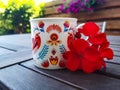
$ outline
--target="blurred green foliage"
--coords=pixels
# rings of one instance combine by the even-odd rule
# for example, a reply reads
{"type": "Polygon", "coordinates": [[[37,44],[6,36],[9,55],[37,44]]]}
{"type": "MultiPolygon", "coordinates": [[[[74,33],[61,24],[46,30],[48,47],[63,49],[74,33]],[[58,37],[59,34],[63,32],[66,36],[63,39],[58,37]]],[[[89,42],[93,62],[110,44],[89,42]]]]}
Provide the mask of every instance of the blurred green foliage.
{"type": "Polygon", "coordinates": [[[32,0],[8,0],[8,2],[6,6],[3,2],[0,2],[1,3],[0,12],[0,35],[5,34],[23,33],[30,33],[30,24],[29,22],[30,18],[39,17],[43,17],[44,9],[44,3],[42,3],[37,6],[36,6],[34,1],[32,0]]]}

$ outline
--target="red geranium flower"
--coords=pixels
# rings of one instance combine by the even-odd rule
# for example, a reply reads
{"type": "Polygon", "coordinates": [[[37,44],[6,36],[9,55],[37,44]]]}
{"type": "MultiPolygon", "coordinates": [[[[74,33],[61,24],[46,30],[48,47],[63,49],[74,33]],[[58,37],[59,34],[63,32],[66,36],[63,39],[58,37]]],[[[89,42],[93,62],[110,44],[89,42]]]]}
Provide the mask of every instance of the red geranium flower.
{"type": "Polygon", "coordinates": [[[97,34],[93,36],[90,36],[88,39],[89,42],[96,45],[102,44],[102,43],[107,41],[106,36],[106,34],[104,33],[99,33],[101,34],[97,34]]]}
{"type": "Polygon", "coordinates": [[[101,45],[100,43],[100,49],[104,49],[109,47],[110,44],[107,40],[105,43],[104,41],[101,45]]]}
{"type": "Polygon", "coordinates": [[[108,48],[103,48],[105,49],[100,49],[100,56],[103,58],[107,58],[108,60],[113,59],[113,57],[114,53],[113,53],[112,49],[108,48]]]}
{"type": "Polygon", "coordinates": [[[81,34],[82,33],[87,36],[89,36],[97,34],[99,30],[99,26],[98,26],[93,22],[87,22],[87,24],[86,22],[84,26],[83,24],[83,29],[81,30],[81,34]]]}
{"type": "Polygon", "coordinates": [[[100,55],[97,49],[95,48],[90,46],[88,42],[82,39],[76,39],[78,40],[74,40],[71,45],[70,51],[65,52],[63,55],[63,56],[66,60],[66,66],[69,70],[74,71],[79,70],[77,69],[82,69],[84,72],[89,73],[93,72],[98,69],[98,65],[101,69],[102,65],[101,61],[99,61],[100,59],[100,55]]]}
{"type": "Polygon", "coordinates": [[[63,56],[66,60],[66,66],[69,70],[73,71],[80,70],[78,69],[82,70],[87,73],[91,73],[97,70],[99,70],[103,67],[106,68],[106,64],[104,60],[104,58],[111,59],[112,59],[114,54],[112,50],[112,49],[109,48],[109,43],[106,37],[106,34],[104,33],[97,33],[99,32],[99,28],[96,24],[92,22],[89,22],[84,25],[83,26],[82,28],[78,28],[78,30],[75,36],[77,37],[69,43],[68,46],[70,50],[71,51],[66,51],[63,55],[63,56]],[[81,33],[85,34],[84,35],[88,36],[88,40],[81,39],[81,33]]]}

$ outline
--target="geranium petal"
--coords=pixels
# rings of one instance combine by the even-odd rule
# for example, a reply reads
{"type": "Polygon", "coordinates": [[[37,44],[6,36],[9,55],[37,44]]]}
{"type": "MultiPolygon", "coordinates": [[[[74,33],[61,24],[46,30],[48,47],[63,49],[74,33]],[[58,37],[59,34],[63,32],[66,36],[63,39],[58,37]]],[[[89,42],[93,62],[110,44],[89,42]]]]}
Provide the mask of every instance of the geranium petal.
{"type": "Polygon", "coordinates": [[[92,63],[90,62],[86,59],[82,59],[81,63],[81,67],[84,72],[87,73],[91,73],[95,71],[96,70],[95,65],[96,67],[96,63],[92,63]]]}
{"type": "Polygon", "coordinates": [[[64,59],[68,59],[72,54],[72,52],[71,51],[67,51],[65,52],[64,52],[62,56],[63,56],[64,59]]]}
{"type": "Polygon", "coordinates": [[[93,44],[93,45],[90,46],[97,49],[99,48],[99,45],[97,45],[93,44]]]}
{"type": "Polygon", "coordinates": [[[108,48],[110,43],[107,41],[105,42],[100,45],[100,49],[108,48]]]}
{"type": "Polygon", "coordinates": [[[82,52],[88,47],[89,47],[89,43],[83,39],[78,39],[73,41],[71,51],[75,52],[76,54],[80,54],[82,52]]]}
{"type": "Polygon", "coordinates": [[[94,36],[89,37],[88,40],[90,43],[97,45],[102,44],[102,43],[107,41],[106,36],[106,34],[104,33],[99,33],[101,34],[97,34],[94,36]]]}
{"type": "Polygon", "coordinates": [[[96,63],[96,70],[100,70],[102,67],[106,68],[106,64],[103,58],[99,58],[96,63]]]}
{"type": "Polygon", "coordinates": [[[113,54],[114,56],[113,50],[109,48],[104,48],[106,49],[101,49],[100,52],[100,56],[103,58],[107,58],[108,60],[113,59],[113,54]]]}
{"type": "Polygon", "coordinates": [[[97,34],[99,30],[99,27],[93,22],[88,22],[84,25],[83,26],[83,30],[81,31],[84,35],[89,36],[97,34]]]}
{"type": "Polygon", "coordinates": [[[67,68],[72,71],[77,71],[75,70],[79,69],[80,62],[81,62],[78,56],[77,58],[75,55],[71,54],[71,55],[66,61],[66,68],[67,68]]]}
{"type": "Polygon", "coordinates": [[[84,59],[85,58],[91,62],[93,62],[100,58],[100,55],[97,49],[93,47],[90,47],[86,48],[83,55],[84,55],[84,59]]]}

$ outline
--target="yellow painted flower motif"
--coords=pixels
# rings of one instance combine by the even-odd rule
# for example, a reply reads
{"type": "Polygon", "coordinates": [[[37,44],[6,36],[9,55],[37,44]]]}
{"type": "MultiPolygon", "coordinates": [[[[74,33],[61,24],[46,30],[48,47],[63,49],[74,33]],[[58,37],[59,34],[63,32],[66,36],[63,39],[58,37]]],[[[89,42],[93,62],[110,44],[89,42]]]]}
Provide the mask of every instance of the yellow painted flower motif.
{"type": "Polygon", "coordinates": [[[58,61],[58,57],[57,56],[55,57],[51,56],[49,59],[51,64],[53,65],[57,65],[58,61]]]}

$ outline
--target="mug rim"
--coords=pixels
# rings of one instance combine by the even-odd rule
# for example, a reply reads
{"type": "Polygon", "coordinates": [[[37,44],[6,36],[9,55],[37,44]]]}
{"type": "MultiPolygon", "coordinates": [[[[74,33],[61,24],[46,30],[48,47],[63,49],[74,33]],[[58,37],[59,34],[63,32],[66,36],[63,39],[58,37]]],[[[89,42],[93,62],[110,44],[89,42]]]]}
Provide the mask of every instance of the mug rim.
{"type": "Polygon", "coordinates": [[[77,18],[73,18],[67,17],[69,18],[65,17],[58,17],[52,18],[54,17],[50,18],[36,18],[30,19],[30,21],[34,21],[43,20],[66,20],[64,19],[73,20],[77,20],[77,18]]]}

